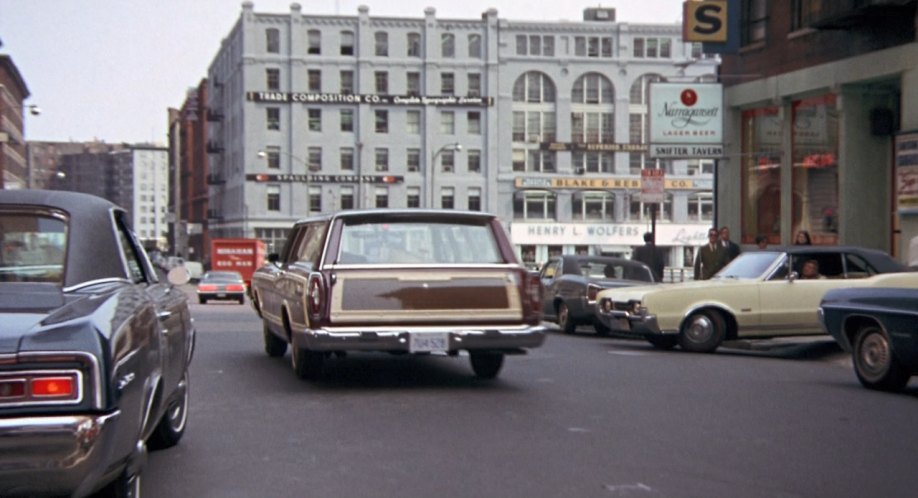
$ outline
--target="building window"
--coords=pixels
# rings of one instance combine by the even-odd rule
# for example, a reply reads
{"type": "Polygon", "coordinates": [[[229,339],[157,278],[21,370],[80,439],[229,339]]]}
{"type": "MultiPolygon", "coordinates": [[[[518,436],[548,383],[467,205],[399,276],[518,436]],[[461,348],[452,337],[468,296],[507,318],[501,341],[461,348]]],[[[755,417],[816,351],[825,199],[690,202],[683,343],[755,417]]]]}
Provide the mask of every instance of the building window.
{"type": "Polygon", "coordinates": [[[512,137],[513,141],[522,142],[524,141],[532,143],[552,142],[556,139],[555,113],[547,111],[546,112],[536,111],[514,111],[512,117],[512,137]]]}
{"type": "Polygon", "coordinates": [[[792,102],[792,128],[793,132],[791,157],[792,163],[792,234],[803,230],[808,231],[814,245],[834,245],[838,243],[838,226],[837,215],[839,199],[838,176],[839,115],[834,93],[792,102]]]}
{"type": "Polygon", "coordinates": [[[280,148],[276,146],[267,146],[265,150],[266,165],[268,169],[280,169],[280,148]]]}
{"type": "Polygon", "coordinates": [[[342,31],[340,34],[340,55],[354,55],[354,33],[351,31],[342,31]]]}
{"type": "Polygon", "coordinates": [[[420,149],[413,148],[407,149],[406,156],[406,168],[408,172],[416,172],[420,171],[420,149]]]}
{"type": "Polygon", "coordinates": [[[266,53],[280,53],[280,34],[278,28],[269,28],[265,30],[266,40],[266,53]]]}
{"type": "Polygon", "coordinates": [[[441,116],[441,133],[450,135],[455,134],[455,113],[452,111],[441,111],[440,118],[441,116]]]}
{"type": "Polygon", "coordinates": [[[713,221],[713,196],[711,192],[700,192],[692,195],[688,200],[688,216],[691,221],[713,221]]]}
{"type": "Polygon", "coordinates": [[[321,54],[321,32],[318,30],[309,30],[307,34],[308,44],[307,53],[313,55],[317,55],[321,54]]]}
{"type": "Polygon", "coordinates": [[[440,155],[441,167],[441,171],[445,173],[451,173],[455,171],[455,151],[451,150],[444,150],[440,155]]]}
{"type": "Polygon", "coordinates": [[[556,219],[555,208],[556,210],[556,197],[554,193],[543,191],[519,191],[514,194],[513,206],[514,212],[514,219],[539,220],[552,220],[556,219]]]}
{"type": "Polygon", "coordinates": [[[468,134],[481,134],[482,130],[481,121],[481,113],[478,111],[470,111],[467,113],[468,129],[468,134]]]}
{"type": "Polygon", "coordinates": [[[587,36],[576,36],[574,40],[575,48],[575,55],[579,57],[604,58],[611,58],[613,55],[613,45],[611,37],[587,36]]]}
{"type": "Polygon", "coordinates": [[[481,173],[481,150],[469,150],[467,154],[467,160],[468,172],[473,173],[481,173]]]}
{"type": "Polygon", "coordinates": [[[339,166],[342,171],[354,171],[354,149],[350,147],[342,147],[340,150],[339,159],[340,163],[339,166]]]}
{"type": "Polygon", "coordinates": [[[280,109],[275,107],[268,107],[266,110],[267,130],[280,130],[280,109]]]}
{"type": "Polygon", "coordinates": [[[375,55],[382,57],[388,57],[388,33],[379,31],[375,33],[375,55]]]}
{"type": "Polygon", "coordinates": [[[524,56],[528,54],[528,39],[526,35],[516,35],[516,55],[522,55],[524,56]]]}
{"type": "Polygon", "coordinates": [[[528,150],[527,153],[526,170],[530,172],[556,172],[556,157],[555,152],[550,151],[532,150],[528,150]]]}
{"type": "Polygon", "coordinates": [[[321,212],[322,208],[322,198],[321,187],[317,186],[310,186],[308,190],[309,200],[309,213],[317,213],[321,212]]]}
{"type": "Polygon", "coordinates": [[[389,171],[389,150],[386,148],[375,148],[375,170],[378,172],[385,172],[389,171]]]}
{"type": "Polygon", "coordinates": [[[312,108],[307,110],[308,118],[308,127],[309,131],[317,132],[321,132],[321,110],[312,108]]]}
{"type": "Polygon", "coordinates": [[[275,68],[267,68],[266,71],[266,82],[268,90],[280,90],[280,70],[275,68]]]}
{"type": "Polygon", "coordinates": [[[767,4],[766,0],[747,0],[742,3],[743,12],[741,18],[741,41],[742,45],[747,45],[765,41],[767,17],[767,4]]]}
{"type": "Polygon", "coordinates": [[[353,186],[342,186],[340,189],[340,210],[355,209],[355,204],[354,202],[355,198],[355,192],[353,186]]]}
{"type": "Polygon", "coordinates": [[[412,134],[416,135],[421,133],[421,112],[418,110],[408,110],[406,113],[406,130],[408,134],[412,134]]]}
{"type": "Polygon", "coordinates": [[[573,151],[571,154],[571,163],[573,171],[578,174],[589,173],[614,173],[614,153],[604,152],[593,152],[573,151]]]}
{"type": "Polygon", "coordinates": [[[455,92],[455,78],[453,73],[441,73],[441,95],[453,95],[455,92]]]}
{"type": "Polygon", "coordinates": [[[340,92],[346,95],[350,95],[354,93],[354,75],[353,71],[349,70],[342,70],[340,73],[340,92]]]}
{"type": "Polygon", "coordinates": [[[375,192],[375,208],[389,208],[389,200],[388,189],[385,187],[376,187],[375,192]]]}
{"type": "Polygon", "coordinates": [[[354,114],[353,109],[340,109],[339,113],[340,123],[340,131],[345,132],[354,132],[354,114]]]}
{"type": "Polygon", "coordinates": [[[375,129],[376,133],[388,133],[388,110],[374,110],[375,116],[375,129]]]}
{"type": "Polygon", "coordinates": [[[407,56],[412,57],[421,57],[421,37],[419,33],[407,33],[407,56]]]}
{"type": "Polygon", "coordinates": [[[572,92],[572,103],[579,104],[599,104],[614,105],[614,89],[610,80],[603,75],[596,73],[589,73],[582,76],[575,81],[572,92]]]}
{"type": "Polygon", "coordinates": [[[421,92],[420,73],[418,72],[407,72],[407,95],[419,96],[421,92]]]}
{"type": "Polygon", "coordinates": [[[577,220],[614,220],[614,198],[613,194],[606,192],[581,192],[574,195],[572,201],[572,219],[577,220]]]}
{"type": "Polygon", "coordinates": [[[652,216],[652,210],[657,210],[656,219],[660,221],[672,221],[673,207],[673,198],[672,194],[665,193],[664,196],[664,201],[661,206],[659,203],[646,203],[642,202],[639,195],[632,195],[630,202],[629,217],[630,221],[649,221],[652,216]]]}
{"type": "Polygon", "coordinates": [[[468,37],[468,58],[481,58],[482,54],[481,35],[477,34],[469,34],[468,37]]]}
{"type": "Polygon", "coordinates": [[[376,93],[380,95],[384,95],[388,94],[388,71],[375,71],[375,83],[376,93]]]}
{"type": "Polygon", "coordinates": [[[482,211],[481,198],[481,189],[476,187],[468,188],[468,198],[467,205],[469,211],[482,211]]]}
{"type": "Polygon", "coordinates": [[[321,171],[322,165],[322,147],[309,147],[307,152],[308,154],[308,167],[309,171],[314,172],[321,171]]]}
{"type": "Polygon", "coordinates": [[[543,56],[554,56],[555,52],[554,47],[554,36],[526,35],[516,35],[516,55],[543,56]]]}
{"type": "Polygon", "coordinates": [[[481,96],[481,73],[468,73],[467,77],[468,95],[473,97],[477,97],[481,96]]]}
{"type": "Polygon", "coordinates": [[[440,207],[444,209],[455,209],[455,189],[452,187],[441,187],[440,203],[440,207]]]}
{"type": "Polygon", "coordinates": [[[441,35],[441,56],[444,58],[455,58],[455,35],[451,33],[446,33],[441,35]]]}
{"type": "Polygon", "coordinates": [[[311,69],[307,71],[308,83],[308,88],[310,92],[314,92],[318,93],[321,92],[321,71],[317,69],[311,69]]]}
{"type": "Polygon", "coordinates": [[[406,207],[411,208],[420,208],[420,187],[408,187],[406,197],[406,207]]]}
{"type": "Polygon", "coordinates": [[[280,185],[266,185],[266,207],[268,211],[280,211],[280,185]]]}
{"type": "Polygon", "coordinates": [[[548,76],[539,72],[531,71],[519,77],[514,85],[513,94],[513,102],[542,103],[552,103],[556,101],[555,89],[554,85],[548,76]]]}

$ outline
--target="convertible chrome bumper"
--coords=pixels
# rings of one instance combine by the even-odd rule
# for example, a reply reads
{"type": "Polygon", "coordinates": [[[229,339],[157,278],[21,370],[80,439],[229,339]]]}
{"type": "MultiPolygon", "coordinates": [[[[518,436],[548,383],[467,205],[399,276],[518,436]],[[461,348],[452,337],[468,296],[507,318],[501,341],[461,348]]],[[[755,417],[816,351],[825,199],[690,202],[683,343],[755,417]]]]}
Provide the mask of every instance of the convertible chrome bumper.
{"type": "Polygon", "coordinates": [[[434,335],[446,333],[448,337],[448,352],[455,352],[461,350],[502,350],[506,352],[523,352],[522,349],[540,347],[545,340],[547,328],[541,325],[533,326],[524,325],[509,327],[504,326],[484,327],[480,326],[462,327],[381,327],[373,328],[345,327],[325,328],[294,332],[292,342],[295,347],[318,351],[371,351],[410,352],[411,335],[434,335]]]}
{"type": "MultiPolygon", "coordinates": [[[[0,496],[61,495],[82,496],[92,492],[104,472],[111,470],[109,461],[120,414],[118,411],[109,414],[95,415],[14,417],[0,419],[0,496]]],[[[146,455],[141,443],[130,464],[138,467],[142,465],[146,455]]]]}
{"type": "Polygon", "coordinates": [[[601,307],[597,314],[597,320],[612,331],[627,334],[631,334],[643,337],[649,335],[659,335],[664,333],[660,328],[658,324],[656,315],[648,314],[637,314],[626,311],[615,310],[607,311],[603,311],[601,307]]]}

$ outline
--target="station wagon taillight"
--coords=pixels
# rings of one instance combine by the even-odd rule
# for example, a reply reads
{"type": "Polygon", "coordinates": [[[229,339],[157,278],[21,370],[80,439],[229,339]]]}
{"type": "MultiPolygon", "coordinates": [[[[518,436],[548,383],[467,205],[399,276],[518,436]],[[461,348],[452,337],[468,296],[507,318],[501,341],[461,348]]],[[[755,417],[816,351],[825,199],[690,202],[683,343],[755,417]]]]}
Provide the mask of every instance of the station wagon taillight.
{"type": "Polygon", "coordinates": [[[309,311],[312,315],[317,315],[320,313],[323,302],[324,294],[324,287],[321,276],[318,274],[314,274],[310,276],[308,287],[307,296],[309,311]]]}
{"type": "Polygon", "coordinates": [[[530,306],[532,311],[536,313],[541,313],[541,280],[539,274],[528,274],[524,277],[525,285],[525,289],[530,306]]]}

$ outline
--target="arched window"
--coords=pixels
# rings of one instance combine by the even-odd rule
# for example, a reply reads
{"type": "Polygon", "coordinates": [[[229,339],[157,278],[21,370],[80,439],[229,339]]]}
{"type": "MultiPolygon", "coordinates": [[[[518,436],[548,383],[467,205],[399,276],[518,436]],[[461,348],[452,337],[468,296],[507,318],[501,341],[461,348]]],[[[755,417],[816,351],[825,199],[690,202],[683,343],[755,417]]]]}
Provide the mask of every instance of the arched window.
{"type": "Polygon", "coordinates": [[[575,193],[572,200],[572,219],[577,220],[614,220],[614,196],[611,192],[593,191],[575,193]]]}
{"type": "MultiPolygon", "coordinates": [[[[603,75],[596,73],[589,73],[582,76],[575,81],[572,91],[571,118],[571,141],[577,143],[614,143],[614,89],[612,83],[603,75]]],[[[598,158],[591,158],[593,162],[598,158]]]]}
{"type": "Polygon", "coordinates": [[[556,195],[548,191],[517,191],[514,195],[514,219],[527,220],[552,220],[556,219],[556,195]]]}
{"type": "Polygon", "coordinates": [[[614,104],[614,89],[610,80],[603,75],[596,73],[588,73],[577,79],[574,84],[572,94],[572,104],[605,104],[610,105],[614,104]]]}
{"type": "Polygon", "coordinates": [[[540,103],[554,103],[556,100],[555,86],[551,80],[546,74],[536,71],[532,71],[520,76],[514,84],[513,93],[513,102],[540,103]]]}

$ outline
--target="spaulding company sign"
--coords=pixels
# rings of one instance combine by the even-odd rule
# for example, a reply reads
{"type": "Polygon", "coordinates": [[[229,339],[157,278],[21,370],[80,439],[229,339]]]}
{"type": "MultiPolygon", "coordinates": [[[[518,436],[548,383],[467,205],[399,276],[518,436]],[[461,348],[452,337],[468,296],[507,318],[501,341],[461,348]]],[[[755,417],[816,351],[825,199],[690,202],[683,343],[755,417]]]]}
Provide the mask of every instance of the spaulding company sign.
{"type": "Polygon", "coordinates": [[[650,84],[650,156],[658,158],[717,158],[723,156],[723,96],[722,85],[718,83],[678,83],[660,82],[650,84]]]}

